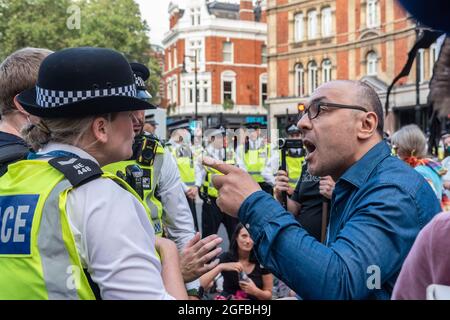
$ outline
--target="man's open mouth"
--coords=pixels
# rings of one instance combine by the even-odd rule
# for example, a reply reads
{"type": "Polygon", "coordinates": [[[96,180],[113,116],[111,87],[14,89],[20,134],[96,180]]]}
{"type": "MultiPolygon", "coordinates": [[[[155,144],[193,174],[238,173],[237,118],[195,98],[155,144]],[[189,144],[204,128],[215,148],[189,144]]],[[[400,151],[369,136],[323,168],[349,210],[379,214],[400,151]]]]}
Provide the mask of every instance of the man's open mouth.
{"type": "Polygon", "coordinates": [[[308,161],[311,157],[314,152],[315,152],[316,148],[315,144],[314,144],[310,141],[306,139],[303,140],[303,145],[305,146],[307,154],[305,158],[306,161],[308,161]]]}

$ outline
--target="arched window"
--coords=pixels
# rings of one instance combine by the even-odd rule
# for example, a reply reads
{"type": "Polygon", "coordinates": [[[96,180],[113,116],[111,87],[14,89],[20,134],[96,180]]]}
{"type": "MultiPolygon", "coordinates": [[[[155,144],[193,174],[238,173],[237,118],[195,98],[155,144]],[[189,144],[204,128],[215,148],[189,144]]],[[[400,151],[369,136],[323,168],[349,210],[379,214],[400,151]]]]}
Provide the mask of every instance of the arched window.
{"type": "Polygon", "coordinates": [[[332,35],[332,11],[330,7],[329,7],[322,9],[321,17],[322,21],[322,36],[324,37],[328,37],[332,35]]]}
{"type": "Polygon", "coordinates": [[[309,88],[309,95],[311,95],[315,90],[318,86],[318,78],[317,65],[315,61],[312,61],[308,63],[308,68],[309,88]]]}
{"type": "Polygon", "coordinates": [[[313,11],[308,12],[308,38],[311,39],[315,39],[317,36],[317,14],[316,10],[311,10],[313,11]]]}
{"type": "Polygon", "coordinates": [[[377,76],[377,70],[378,58],[377,54],[373,51],[370,51],[367,55],[367,75],[377,76]]]}
{"type": "Polygon", "coordinates": [[[294,25],[295,31],[295,42],[299,42],[303,40],[304,38],[304,18],[303,13],[297,13],[295,16],[295,27],[294,25]]]}
{"type": "Polygon", "coordinates": [[[328,82],[332,80],[332,64],[330,60],[329,59],[325,59],[322,63],[322,82],[324,83],[328,82]]]}
{"type": "Polygon", "coordinates": [[[295,94],[300,97],[303,97],[305,93],[304,82],[304,69],[302,64],[296,64],[295,67],[295,94]]]}

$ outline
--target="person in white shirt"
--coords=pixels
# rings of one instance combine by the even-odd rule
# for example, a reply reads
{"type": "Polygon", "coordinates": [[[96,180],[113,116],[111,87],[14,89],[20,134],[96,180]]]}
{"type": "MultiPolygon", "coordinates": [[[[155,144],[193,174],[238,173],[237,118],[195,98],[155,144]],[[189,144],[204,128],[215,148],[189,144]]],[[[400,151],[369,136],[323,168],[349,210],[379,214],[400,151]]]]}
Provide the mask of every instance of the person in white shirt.
{"type": "MultiPolygon", "coordinates": [[[[17,99],[26,111],[41,118],[39,122],[24,129],[24,139],[38,152],[29,156],[33,161],[25,160],[29,165],[42,166],[42,163],[49,162],[48,167],[56,175],[60,171],[73,186],[65,191],[67,195],[65,206],[61,195],[59,207],[51,208],[67,214],[68,225],[72,234],[80,264],[92,280],[90,287],[98,286],[99,299],[186,299],[187,295],[180,270],[179,260],[175,244],[167,239],[155,239],[154,230],[142,203],[135,193],[126,190],[116,182],[112,175],[103,174],[99,167],[129,158],[132,154],[134,110],[153,108],[150,104],[137,98],[132,70],[123,55],[113,50],[87,47],[66,49],[49,55],[42,63],[36,88],[22,92],[17,99]],[[79,185],[73,182],[73,177],[85,180],[79,185]],[[60,169],[51,164],[54,159],[58,162],[60,169]],[[101,174],[91,176],[97,170],[101,174]]],[[[48,291],[48,298],[86,298],[90,295],[70,295],[79,288],[65,288],[65,281],[53,282],[52,285],[58,287],[48,291]]],[[[68,275],[57,272],[57,256],[50,256],[54,259],[49,279],[65,279],[68,275]]],[[[31,299],[37,289],[29,282],[31,299]]],[[[55,235],[58,230],[57,226],[48,232],[55,235]]],[[[72,266],[62,266],[62,272],[72,266]]],[[[9,284],[1,283],[2,289],[9,284]]],[[[45,256],[47,252],[40,252],[41,256],[45,256]]]]}

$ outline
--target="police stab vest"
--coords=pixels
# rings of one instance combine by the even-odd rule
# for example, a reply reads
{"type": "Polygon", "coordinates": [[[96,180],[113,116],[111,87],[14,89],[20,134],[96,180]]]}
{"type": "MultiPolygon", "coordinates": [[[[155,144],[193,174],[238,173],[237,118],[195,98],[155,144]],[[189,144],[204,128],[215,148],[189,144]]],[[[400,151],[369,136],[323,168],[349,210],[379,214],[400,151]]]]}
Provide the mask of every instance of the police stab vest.
{"type": "MultiPolygon", "coordinates": [[[[286,158],[286,163],[289,181],[289,184],[294,190],[300,177],[302,172],[302,168],[304,161],[304,157],[294,157],[290,156],[287,153],[286,158]]],[[[280,164],[281,162],[281,153],[282,151],[280,149],[280,164]]]]}
{"type": "Polygon", "coordinates": [[[98,178],[106,178],[113,179],[136,197],[137,195],[126,183],[113,175],[102,172],[94,162],[84,159],[57,158],[49,161],[35,160],[20,161],[10,165],[7,173],[0,180],[0,299],[62,299],[67,300],[96,299],[84,272],[68,220],[66,205],[68,193],[78,186],[98,178]],[[62,173],[62,169],[58,168],[71,167],[72,174],[62,173]]]}
{"type": "Polygon", "coordinates": [[[195,171],[194,156],[191,152],[191,156],[180,156],[177,152],[175,148],[171,147],[169,149],[172,154],[176,160],[177,166],[179,170],[180,174],[180,177],[182,181],[186,186],[190,187],[195,185],[195,171]]]}
{"type": "MultiPolygon", "coordinates": [[[[214,174],[215,175],[223,175],[222,173],[210,167],[204,166],[205,169],[207,173],[206,176],[203,186],[207,191],[208,196],[216,198],[218,197],[218,190],[214,187],[212,179],[214,174]]],[[[234,157],[231,159],[226,159],[225,163],[233,165],[235,165],[235,159],[234,157]]]]}
{"type": "Polygon", "coordinates": [[[162,145],[158,141],[155,155],[151,165],[145,164],[137,160],[131,160],[118,162],[107,165],[101,168],[106,172],[117,175],[118,171],[125,176],[126,174],[126,168],[130,165],[138,165],[143,171],[143,199],[142,199],[148,208],[150,217],[156,234],[158,236],[162,236],[163,232],[163,223],[162,219],[163,211],[163,207],[160,201],[156,197],[155,192],[160,175],[164,157],[164,153],[165,151],[162,145]]]}
{"type": "Polygon", "coordinates": [[[270,158],[270,149],[267,145],[260,148],[253,150],[247,150],[244,154],[244,163],[247,171],[252,177],[256,182],[261,183],[265,181],[261,174],[266,164],[266,160],[270,158]]]}

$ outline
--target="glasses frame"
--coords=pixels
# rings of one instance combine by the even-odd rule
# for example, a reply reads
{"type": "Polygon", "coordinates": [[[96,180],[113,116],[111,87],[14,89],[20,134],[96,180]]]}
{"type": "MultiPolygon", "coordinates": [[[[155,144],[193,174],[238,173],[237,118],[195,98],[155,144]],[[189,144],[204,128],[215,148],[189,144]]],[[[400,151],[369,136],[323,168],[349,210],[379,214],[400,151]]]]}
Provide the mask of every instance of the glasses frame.
{"type": "Polygon", "coordinates": [[[370,112],[365,108],[360,106],[352,105],[346,105],[333,103],[317,101],[316,102],[312,102],[305,110],[302,116],[303,117],[306,113],[310,121],[311,120],[316,119],[319,115],[322,109],[320,108],[324,107],[327,107],[345,109],[360,110],[358,111],[370,112]],[[318,110],[317,114],[313,117],[311,117],[310,112],[309,112],[312,105],[315,105],[313,104],[318,104],[318,110]]]}

